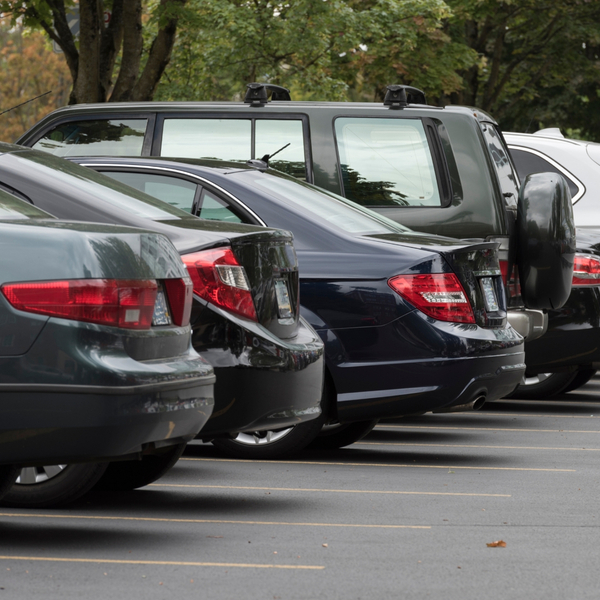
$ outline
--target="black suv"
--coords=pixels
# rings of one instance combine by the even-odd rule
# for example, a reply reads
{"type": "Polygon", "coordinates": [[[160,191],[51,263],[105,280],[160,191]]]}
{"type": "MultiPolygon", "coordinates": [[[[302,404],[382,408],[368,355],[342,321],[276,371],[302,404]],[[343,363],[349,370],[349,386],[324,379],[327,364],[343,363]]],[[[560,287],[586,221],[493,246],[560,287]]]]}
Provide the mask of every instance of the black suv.
{"type": "MultiPolygon", "coordinates": [[[[384,103],[291,102],[286,89],[264,84],[249,84],[244,102],[126,103],[69,106],[49,114],[16,142],[61,156],[85,155],[156,156],[210,158],[245,162],[251,159],[258,168],[261,162],[313,183],[377,211],[413,229],[470,240],[499,242],[501,264],[509,301],[509,322],[529,341],[543,334],[548,326],[546,311],[563,305],[570,294],[575,246],[575,235],[569,191],[562,177],[554,172],[529,176],[521,185],[496,121],[480,110],[456,106],[441,108],[427,105],[424,93],[408,86],[389,86],[384,103]]],[[[555,370],[557,366],[535,363],[540,372],[555,370]]]]}

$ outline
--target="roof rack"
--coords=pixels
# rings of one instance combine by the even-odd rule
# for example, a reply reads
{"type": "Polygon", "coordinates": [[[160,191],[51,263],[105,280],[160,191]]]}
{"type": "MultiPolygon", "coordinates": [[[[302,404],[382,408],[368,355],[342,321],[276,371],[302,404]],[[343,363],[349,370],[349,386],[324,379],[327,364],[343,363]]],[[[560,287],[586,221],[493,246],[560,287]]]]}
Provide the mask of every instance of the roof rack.
{"type": "Polygon", "coordinates": [[[422,90],[410,86],[402,85],[389,85],[383,102],[384,106],[390,106],[391,109],[402,109],[411,104],[427,104],[425,94],[422,90]]]}
{"type": "Polygon", "coordinates": [[[268,101],[268,91],[271,91],[271,101],[291,101],[290,90],[281,86],[263,83],[255,83],[257,82],[247,84],[247,91],[243,102],[250,104],[253,106],[260,106],[265,105],[268,101]]]}

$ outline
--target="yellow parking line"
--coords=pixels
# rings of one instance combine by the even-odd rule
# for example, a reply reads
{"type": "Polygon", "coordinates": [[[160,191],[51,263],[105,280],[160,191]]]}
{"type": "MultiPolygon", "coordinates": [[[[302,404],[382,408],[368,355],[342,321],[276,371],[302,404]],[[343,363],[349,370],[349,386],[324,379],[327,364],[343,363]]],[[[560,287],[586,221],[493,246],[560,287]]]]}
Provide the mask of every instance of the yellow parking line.
{"type": "Polygon", "coordinates": [[[600,451],[600,448],[589,448],[549,447],[508,446],[504,445],[478,445],[456,444],[415,443],[409,442],[366,442],[360,441],[353,444],[355,446],[367,445],[372,446],[405,446],[428,447],[463,448],[486,449],[507,449],[528,450],[577,451],[591,451],[593,452],[600,451]]]}
{"type": "Polygon", "coordinates": [[[302,522],[253,521],[245,520],[192,519],[179,519],[140,517],[101,516],[87,515],[70,515],[48,514],[12,513],[0,513],[0,517],[37,518],[62,519],[89,520],[126,521],[151,522],[180,523],[211,524],[259,525],[301,526],[310,527],[329,527],[377,529],[431,529],[431,526],[399,525],[357,524],[320,523],[302,522]]]}
{"type": "Polygon", "coordinates": [[[463,493],[437,492],[411,491],[361,490],[296,488],[288,488],[249,486],[200,485],[200,484],[156,484],[150,484],[151,487],[182,488],[216,489],[239,490],[276,491],[309,492],[336,493],[370,494],[415,495],[450,496],[473,497],[504,497],[508,498],[512,496],[508,494],[463,493]]]}
{"type": "Polygon", "coordinates": [[[0,556],[0,560],[38,561],[45,562],[89,563],[94,564],[138,565],[167,566],[185,566],[208,567],[249,568],[284,569],[309,570],[322,570],[326,567],[315,565],[289,565],[241,563],[199,562],[135,560],[101,559],[70,558],[48,557],[14,556],[0,556]]]}
{"type": "Polygon", "coordinates": [[[436,426],[397,425],[382,425],[376,427],[379,429],[393,429],[422,430],[428,430],[432,431],[447,430],[472,431],[519,432],[556,433],[592,433],[596,434],[600,433],[600,430],[579,430],[557,429],[538,429],[491,427],[468,427],[436,426]]]}
{"type": "Polygon", "coordinates": [[[453,469],[472,470],[520,471],[547,472],[575,472],[575,469],[535,468],[500,467],[441,465],[421,465],[399,464],[366,463],[302,461],[266,460],[233,459],[213,458],[196,458],[184,457],[180,461],[222,462],[248,463],[265,464],[286,464],[305,465],[328,466],[376,467],[399,468],[413,468],[455,470],[453,469]]]}

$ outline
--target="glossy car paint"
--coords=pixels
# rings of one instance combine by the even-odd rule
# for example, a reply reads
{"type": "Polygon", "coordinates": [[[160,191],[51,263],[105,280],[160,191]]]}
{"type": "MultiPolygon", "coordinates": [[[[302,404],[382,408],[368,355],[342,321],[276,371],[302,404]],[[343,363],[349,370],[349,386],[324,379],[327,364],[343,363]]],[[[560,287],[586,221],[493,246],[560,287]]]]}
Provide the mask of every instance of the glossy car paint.
{"type": "MultiPolygon", "coordinates": [[[[292,236],[287,232],[234,224],[206,222],[176,209],[158,219],[142,217],[126,209],[102,200],[96,188],[104,183],[114,188],[112,180],[47,154],[4,144],[0,148],[0,183],[44,210],[62,219],[113,223],[147,228],[167,235],[181,255],[215,247],[230,246],[246,271],[254,296],[259,322],[254,322],[222,309],[195,296],[192,312],[192,340],[194,348],[213,365],[217,379],[215,386],[215,410],[203,430],[203,435],[211,436],[258,429],[287,427],[319,417],[324,370],[323,344],[317,335],[297,313],[289,323],[283,324],[275,317],[276,307],[271,281],[273,277],[288,277],[291,290],[297,279],[298,268],[292,244],[292,236]]],[[[126,195],[133,190],[118,184],[116,188],[126,195]]],[[[149,197],[139,196],[158,207],[163,204],[149,197]]]]}
{"type": "MultiPolygon", "coordinates": [[[[386,233],[352,234],[326,221],[308,208],[256,184],[280,176],[298,186],[306,185],[288,177],[238,164],[188,160],[176,162],[156,159],[78,158],[73,160],[105,172],[160,173],[194,181],[222,199],[227,199],[250,220],[293,231],[300,267],[302,313],[325,341],[327,365],[337,392],[337,405],[331,408],[332,416],[343,421],[356,421],[421,412],[469,403],[480,397],[494,400],[512,391],[524,372],[523,340],[508,325],[501,279],[496,277],[496,293],[503,305],[497,314],[486,313],[476,273],[498,271],[496,244],[468,244],[456,240],[412,232],[397,226],[386,233]],[[457,273],[476,311],[476,324],[448,323],[427,317],[390,289],[387,280],[397,273],[457,273]]],[[[311,193],[322,196],[321,192],[309,186],[311,193]]],[[[329,202],[340,203],[332,197],[324,195],[329,202]]]]}
{"type": "MultiPolygon", "coordinates": [[[[549,131],[535,134],[506,133],[505,137],[513,156],[520,177],[524,178],[531,172],[529,163],[524,160],[529,155],[542,160],[541,166],[548,170],[553,169],[564,176],[570,184],[573,201],[573,211],[577,232],[577,252],[600,257],[600,212],[598,208],[598,197],[600,193],[600,166],[591,156],[599,156],[600,144],[562,138],[549,131]]],[[[596,368],[600,367],[600,348],[597,343],[600,333],[600,286],[574,287],[567,302],[562,308],[549,311],[548,331],[542,340],[535,340],[526,344],[528,368],[534,373],[551,372],[566,368],[596,368]]]]}
{"type": "MultiPolygon", "coordinates": [[[[190,325],[154,327],[149,330],[131,330],[24,312],[13,308],[4,295],[0,293],[0,463],[27,466],[46,464],[108,460],[135,455],[192,439],[207,421],[213,409],[214,369],[190,347],[190,325]]],[[[5,220],[7,215],[0,210],[0,284],[71,279],[180,279],[188,276],[174,247],[165,237],[149,231],[106,225],[58,222],[40,210],[30,218],[5,220]]],[[[0,191],[0,204],[24,205],[26,214],[35,209],[0,191]]]]}

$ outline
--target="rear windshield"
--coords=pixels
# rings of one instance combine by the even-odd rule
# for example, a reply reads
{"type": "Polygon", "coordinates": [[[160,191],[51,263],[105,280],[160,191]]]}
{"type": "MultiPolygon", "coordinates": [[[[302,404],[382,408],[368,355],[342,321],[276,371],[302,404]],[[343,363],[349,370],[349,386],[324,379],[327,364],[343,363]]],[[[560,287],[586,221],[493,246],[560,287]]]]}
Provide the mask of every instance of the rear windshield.
{"type": "Polygon", "coordinates": [[[27,169],[31,177],[35,179],[37,173],[46,180],[49,176],[64,185],[64,189],[69,191],[69,195],[76,195],[77,191],[90,195],[135,215],[153,220],[196,219],[192,215],[174,206],[170,205],[111,178],[81,166],[45,153],[28,151],[14,154],[20,158],[28,161],[27,169]]]}
{"type": "Polygon", "coordinates": [[[346,199],[284,175],[279,175],[270,170],[271,176],[266,176],[259,173],[253,173],[252,182],[258,188],[288,203],[299,205],[313,213],[317,217],[347,232],[353,234],[410,232],[411,230],[374,212],[346,199]]]}
{"type": "Polygon", "coordinates": [[[0,190],[0,220],[44,219],[55,218],[25,201],[18,198],[7,192],[0,190]]]}

